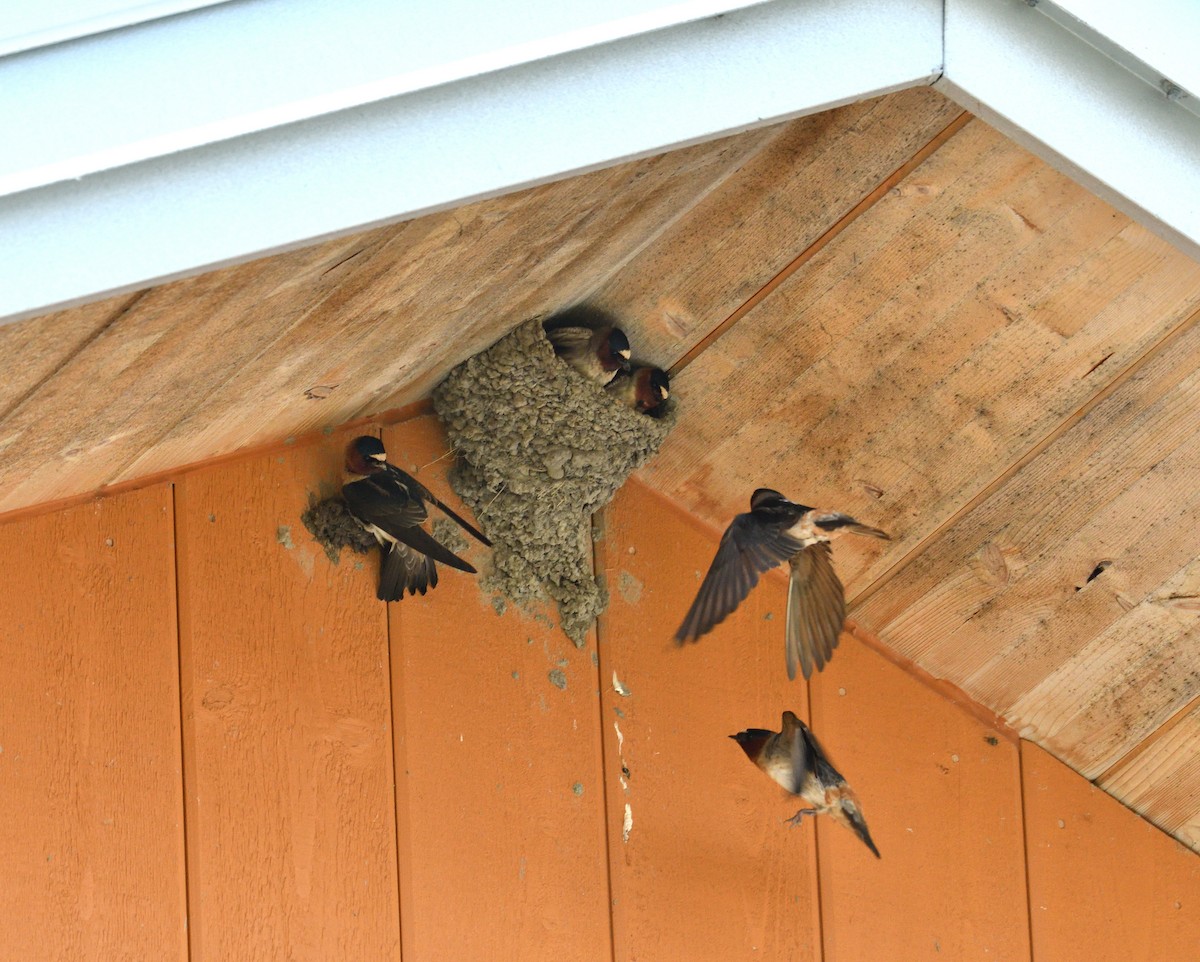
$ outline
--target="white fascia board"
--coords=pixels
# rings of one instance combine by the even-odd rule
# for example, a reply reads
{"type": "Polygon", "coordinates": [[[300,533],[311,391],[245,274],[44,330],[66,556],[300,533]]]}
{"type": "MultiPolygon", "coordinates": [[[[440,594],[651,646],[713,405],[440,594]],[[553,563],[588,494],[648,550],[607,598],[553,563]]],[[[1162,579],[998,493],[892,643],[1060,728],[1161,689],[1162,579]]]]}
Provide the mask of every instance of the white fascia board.
{"type": "Polygon", "coordinates": [[[764,0],[522,0],[521,6],[476,0],[439,0],[435,3],[401,3],[396,0],[243,0],[0,59],[0,130],[20,131],[0,154],[0,197],[287,124],[754,5],[764,0]]]}
{"type": "Polygon", "coordinates": [[[1149,67],[1159,75],[1154,82],[1164,79],[1187,91],[1193,99],[1200,97],[1200,57],[1196,54],[1200,39],[1200,2],[1194,0],[1054,0],[1039,0],[1036,9],[1102,50],[1115,48],[1114,59],[1125,61],[1125,56],[1149,67]]]}
{"type": "Polygon", "coordinates": [[[0,12],[0,56],[62,42],[229,1],[225,0],[87,0],[53,0],[49,2],[9,1],[0,12]]]}
{"type": "Polygon", "coordinates": [[[592,47],[159,157],[0,199],[0,318],[11,320],[440,209],[911,86],[928,84],[941,70],[941,0],[777,0],[748,9],[592,47]]]}
{"type": "Polygon", "coordinates": [[[1200,119],[1155,85],[1021,0],[946,0],[945,41],[946,71],[935,87],[1184,251],[1200,260],[1200,119]]]}

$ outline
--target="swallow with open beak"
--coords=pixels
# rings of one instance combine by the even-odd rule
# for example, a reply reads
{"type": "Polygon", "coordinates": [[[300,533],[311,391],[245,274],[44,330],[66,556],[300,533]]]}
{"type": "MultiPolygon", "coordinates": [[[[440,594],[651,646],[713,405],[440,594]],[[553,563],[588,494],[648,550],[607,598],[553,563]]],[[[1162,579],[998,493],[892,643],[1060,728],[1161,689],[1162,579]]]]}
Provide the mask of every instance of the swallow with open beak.
{"type": "Polygon", "coordinates": [[[801,796],[811,807],[801,809],[787,821],[791,826],[799,825],[805,815],[826,814],[853,831],[867,846],[877,858],[881,857],[864,820],[857,797],[840,773],[834,768],[810,729],[792,711],[783,711],[780,732],[758,729],[747,729],[729,737],[735,740],[750,759],[767,775],[791,794],[801,796]]]}
{"type": "Polygon", "coordinates": [[[775,490],[760,487],[751,496],[750,512],[737,515],[722,536],[718,550],[693,603],[675,637],[678,642],[697,641],[736,609],[757,583],[761,574],[787,560],[790,572],[785,634],[788,679],[794,679],[798,663],[805,679],[829,662],[845,621],[846,605],[844,589],[832,566],[830,541],[846,532],[890,540],[888,533],[862,524],[848,515],[816,509],[792,502],[775,490]]]}
{"type": "Polygon", "coordinates": [[[628,374],[618,374],[604,389],[631,409],[657,417],[661,416],[662,408],[669,396],[669,377],[667,372],[655,367],[632,367],[628,374]]]}
{"type": "Polygon", "coordinates": [[[608,384],[619,371],[629,372],[631,349],[627,337],[608,313],[588,305],[578,305],[547,318],[543,326],[557,356],[585,377],[602,385],[608,384]]]}
{"type": "Polygon", "coordinates": [[[481,542],[490,545],[490,541],[480,532],[437,499],[432,492],[410,475],[387,462],[385,449],[378,437],[360,436],[352,441],[347,448],[345,466],[348,473],[362,477],[343,485],[342,494],[350,513],[360,525],[376,538],[383,552],[377,598],[383,601],[399,601],[405,594],[423,594],[438,583],[436,560],[471,574],[477,569],[441,544],[420,526],[429,517],[425,502],[431,502],[481,542]]]}

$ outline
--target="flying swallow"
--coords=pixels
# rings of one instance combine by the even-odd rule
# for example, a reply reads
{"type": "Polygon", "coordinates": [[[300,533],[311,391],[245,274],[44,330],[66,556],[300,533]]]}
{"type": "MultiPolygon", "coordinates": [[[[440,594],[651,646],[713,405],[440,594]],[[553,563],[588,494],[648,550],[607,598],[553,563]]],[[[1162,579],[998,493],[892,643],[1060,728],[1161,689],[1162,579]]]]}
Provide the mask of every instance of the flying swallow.
{"type": "Polygon", "coordinates": [[[777,491],[761,487],[752,494],[750,512],[737,515],[723,535],[713,561],[693,603],[675,636],[677,642],[696,641],[734,611],[757,583],[761,574],[788,560],[790,573],[785,635],[788,679],[794,679],[798,662],[805,679],[811,676],[814,665],[819,672],[830,659],[845,621],[846,604],[844,589],[832,566],[830,540],[846,532],[890,540],[886,532],[864,525],[845,514],[824,511],[789,501],[777,491]]]}
{"type": "Polygon", "coordinates": [[[606,312],[588,305],[578,305],[548,318],[542,325],[558,357],[584,376],[602,385],[606,384],[620,371],[629,372],[631,351],[627,337],[606,312]]]}
{"type": "Polygon", "coordinates": [[[383,601],[399,601],[405,592],[425,594],[427,589],[436,586],[438,580],[435,560],[473,574],[476,569],[441,544],[420,526],[429,517],[424,501],[430,501],[485,544],[490,544],[486,537],[440,502],[425,486],[400,469],[387,463],[382,441],[372,436],[359,436],[347,447],[345,468],[349,474],[366,476],[343,485],[342,494],[350,513],[360,525],[374,536],[384,551],[376,597],[383,601]]]}
{"type": "Polygon", "coordinates": [[[627,406],[637,411],[658,417],[663,413],[660,409],[669,396],[669,378],[667,372],[655,367],[635,367],[627,374],[618,374],[604,389],[627,406]]]}
{"type": "Polygon", "coordinates": [[[834,768],[810,729],[792,711],[783,711],[780,732],[758,729],[747,729],[729,737],[735,740],[750,759],[767,775],[791,794],[801,796],[811,807],[801,809],[787,821],[791,826],[799,825],[805,815],[826,814],[853,831],[879,859],[881,855],[871,837],[856,796],[841,774],[834,768]]]}

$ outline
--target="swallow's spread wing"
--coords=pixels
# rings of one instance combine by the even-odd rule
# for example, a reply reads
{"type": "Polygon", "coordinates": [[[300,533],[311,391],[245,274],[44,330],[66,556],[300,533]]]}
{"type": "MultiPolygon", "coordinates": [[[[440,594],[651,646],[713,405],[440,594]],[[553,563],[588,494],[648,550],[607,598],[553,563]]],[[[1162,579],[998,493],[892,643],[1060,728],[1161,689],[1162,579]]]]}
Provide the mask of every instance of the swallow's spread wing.
{"type": "Polygon", "coordinates": [[[436,564],[432,558],[398,541],[390,544],[385,550],[377,592],[377,599],[384,601],[400,601],[406,589],[411,594],[425,594],[428,589],[436,586],[438,582],[436,564]]]}
{"type": "Polygon", "coordinates": [[[483,544],[490,547],[492,543],[486,536],[442,502],[425,486],[415,478],[392,464],[388,463],[386,467],[390,475],[411,491],[415,491],[425,500],[432,503],[456,523],[483,544]]]}
{"type": "Polygon", "coordinates": [[[846,604],[843,587],[833,568],[830,545],[826,542],[815,542],[792,557],[785,632],[787,672],[790,680],[795,678],[798,663],[805,679],[810,677],[815,666],[818,671],[822,670],[836,648],[845,619],[846,604]]]}
{"type": "Polygon", "coordinates": [[[788,535],[785,523],[773,524],[762,522],[749,513],[737,515],[724,534],[713,561],[693,603],[675,636],[678,642],[697,640],[726,618],[741,603],[758,581],[760,575],[781,563],[803,547],[803,543],[788,535]]]}
{"type": "Polygon", "coordinates": [[[370,476],[343,486],[342,492],[351,513],[361,521],[376,527],[390,538],[409,546],[437,561],[470,573],[475,573],[475,568],[446,548],[419,526],[427,517],[427,510],[419,497],[389,473],[370,476]]]}

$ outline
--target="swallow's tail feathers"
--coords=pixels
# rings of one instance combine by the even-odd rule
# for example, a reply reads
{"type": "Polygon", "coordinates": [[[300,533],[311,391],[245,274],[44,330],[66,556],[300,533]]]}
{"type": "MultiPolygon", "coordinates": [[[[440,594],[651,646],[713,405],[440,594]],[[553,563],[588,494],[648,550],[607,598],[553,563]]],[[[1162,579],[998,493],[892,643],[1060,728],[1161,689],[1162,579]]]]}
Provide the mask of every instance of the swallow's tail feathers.
{"type": "Polygon", "coordinates": [[[884,540],[891,540],[890,535],[882,530],[863,524],[852,517],[838,512],[828,512],[817,515],[814,519],[814,523],[817,527],[829,532],[844,532],[873,537],[884,540]]]}
{"type": "Polygon", "coordinates": [[[384,601],[398,601],[402,599],[406,590],[411,594],[425,594],[428,589],[436,586],[438,581],[436,565],[433,559],[397,541],[384,549],[379,582],[377,589],[377,599],[384,601]]]}
{"type": "Polygon", "coordinates": [[[881,858],[880,852],[873,841],[866,823],[855,802],[849,799],[842,799],[841,804],[841,810],[846,824],[868,847],[877,859],[881,858]]]}
{"type": "Polygon", "coordinates": [[[845,617],[846,606],[843,587],[832,566],[830,545],[824,542],[817,542],[792,557],[786,614],[785,637],[786,662],[789,679],[795,680],[797,666],[807,680],[815,670],[822,671],[838,644],[845,617]]]}

